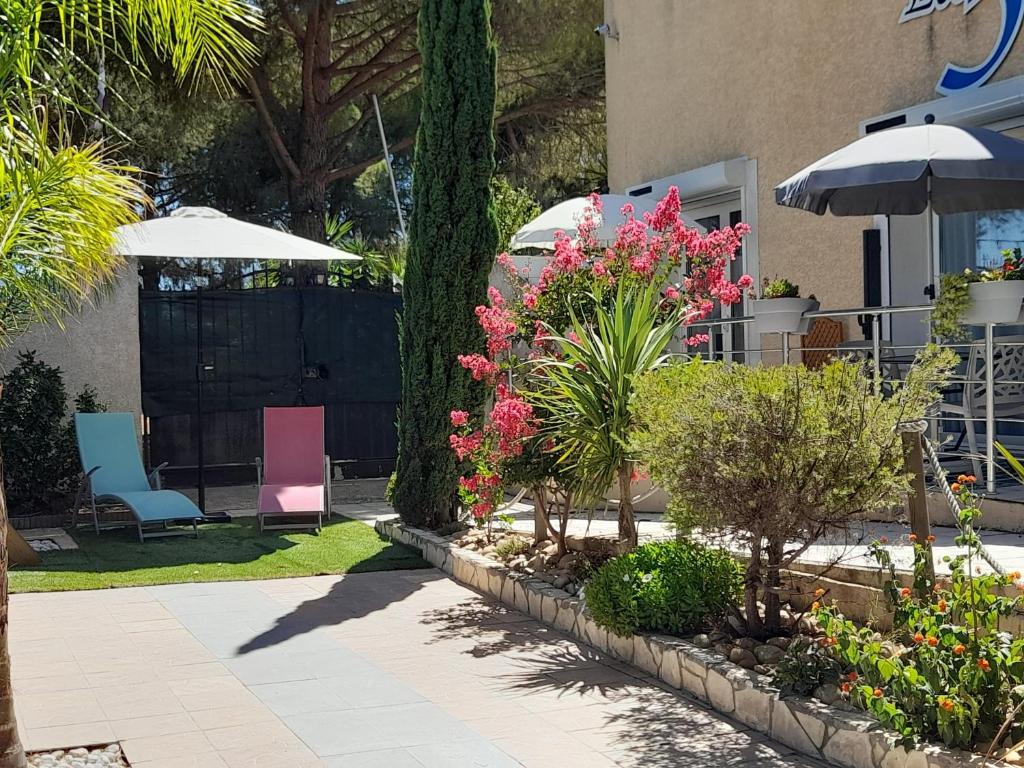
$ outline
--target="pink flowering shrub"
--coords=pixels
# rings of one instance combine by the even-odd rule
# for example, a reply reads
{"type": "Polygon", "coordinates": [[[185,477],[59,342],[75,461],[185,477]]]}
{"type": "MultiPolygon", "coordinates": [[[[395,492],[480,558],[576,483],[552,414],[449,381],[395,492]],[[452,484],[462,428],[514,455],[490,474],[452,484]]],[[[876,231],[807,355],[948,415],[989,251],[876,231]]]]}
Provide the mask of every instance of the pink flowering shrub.
{"type": "MultiPolygon", "coordinates": [[[[595,194],[577,227],[576,238],[558,232],[553,254],[534,284],[518,273],[508,253],[497,258],[516,294],[507,300],[496,288],[489,288],[489,305],[476,308],[477,319],[486,336],[485,353],[468,351],[457,360],[476,379],[494,388],[490,410],[483,415],[452,411],[451,447],[468,468],[459,483],[461,502],[482,525],[491,520],[514,474],[516,482],[543,483],[557,465],[558,439],[543,428],[544,416],[505,377],[521,363],[514,352],[518,345],[528,347],[531,358],[559,356],[553,334],[573,333],[573,318],[592,318],[598,302],[609,303],[622,287],[632,296],[655,296],[659,320],[681,328],[707,318],[717,304],[736,304],[753,281],[746,275],[734,283],[729,280],[730,266],[749,227],[743,223],[704,235],[681,220],[679,191],[673,187],[652,212],[636,217],[630,204],[623,209],[626,219],[612,243],[598,243],[595,234],[601,212],[601,199],[595,194]]],[[[707,335],[690,333],[685,342],[693,347],[707,340],[707,335]]]]}

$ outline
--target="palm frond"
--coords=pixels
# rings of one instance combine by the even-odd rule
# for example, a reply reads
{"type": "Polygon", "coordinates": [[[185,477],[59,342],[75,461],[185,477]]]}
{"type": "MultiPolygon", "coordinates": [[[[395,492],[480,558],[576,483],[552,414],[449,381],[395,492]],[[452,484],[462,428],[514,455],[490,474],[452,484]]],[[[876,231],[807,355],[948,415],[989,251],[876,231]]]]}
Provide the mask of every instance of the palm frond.
{"type": "Polygon", "coordinates": [[[145,195],[130,173],[135,170],[112,161],[98,143],[80,148],[49,145],[44,125],[8,124],[0,127],[0,143],[4,150],[0,163],[0,346],[5,346],[28,322],[60,318],[63,313],[87,301],[94,286],[112,278],[121,262],[113,253],[115,228],[138,219],[138,208],[146,203],[145,195]]]}

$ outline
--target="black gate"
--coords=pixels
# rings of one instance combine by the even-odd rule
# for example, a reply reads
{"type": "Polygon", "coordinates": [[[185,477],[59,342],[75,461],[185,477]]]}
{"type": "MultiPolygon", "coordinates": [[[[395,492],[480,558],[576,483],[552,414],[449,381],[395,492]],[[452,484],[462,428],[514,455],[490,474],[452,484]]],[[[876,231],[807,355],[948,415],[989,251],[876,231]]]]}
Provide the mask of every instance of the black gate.
{"type": "MultiPolygon", "coordinates": [[[[203,291],[202,301],[204,361],[214,366],[203,382],[204,464],[212,469],[211,478],[247,473],[262,450],[261,415],[263,406],[325,405],[325,435],[329,456],[343,464],[347,476],[383,476],[393,471],[397,447],[395,422],[400,390],[397,314],[402,300],[395,294],[330,287],[284,288],[203,291]]],[[[196,464],[196,431],[197,293],[191,292],[141,291],[140,296],[140,325],[143,411],[149,422],[148,449],[151,466],[167,462],[173,467],[191,470],[196,464]]]]}

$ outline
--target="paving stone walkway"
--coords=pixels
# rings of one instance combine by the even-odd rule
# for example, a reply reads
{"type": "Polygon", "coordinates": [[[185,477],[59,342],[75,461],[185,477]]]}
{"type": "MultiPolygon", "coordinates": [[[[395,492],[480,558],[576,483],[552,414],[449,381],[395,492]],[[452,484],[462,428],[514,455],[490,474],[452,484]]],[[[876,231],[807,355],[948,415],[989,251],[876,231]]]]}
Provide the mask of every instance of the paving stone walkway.
{"type": "Polygon", "coordinates": [[[194,584],[89,592],[26,594],[11,597],[11,636],[17,708],[23,738],[31,750],[120,740],[134,768],[507,768],[557,765],[564,768],[817,765],[693,701],[661,688],[656,681],[518,613],[507,610],[431,570],[249,582],[194,584]]]}

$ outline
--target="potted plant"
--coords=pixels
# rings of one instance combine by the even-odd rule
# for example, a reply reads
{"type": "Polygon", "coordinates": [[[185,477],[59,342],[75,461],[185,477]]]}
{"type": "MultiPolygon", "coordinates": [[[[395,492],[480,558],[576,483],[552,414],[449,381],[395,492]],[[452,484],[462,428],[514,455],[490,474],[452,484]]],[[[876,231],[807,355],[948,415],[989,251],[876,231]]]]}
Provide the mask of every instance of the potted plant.
{"type": "Polygon", "coordinates": [[[793,333],[806,334],[810,329],[814,319],[804,317],[804,313],[816,311],[820,305],[814,297],[800,298],[798,286],[783,278],[770,281],[765,277],[760,298],[752,301],[752,311],[755,318],[754,324],[755,330],[758,334],[775,333],[793,333]]]}
{"type": "Polygon", "coordinates": [[[1021,247],[1002,251],[1003,262],[1001,266],[977,272],[966,268],[962,273],[943,274],[940,285],[941,290],[932,314],[933,333],[940,338],[959,339],[967,335],[962,325],[994,323],[1001,324],[1024,322],[1024,254],[1021,247]]]}

